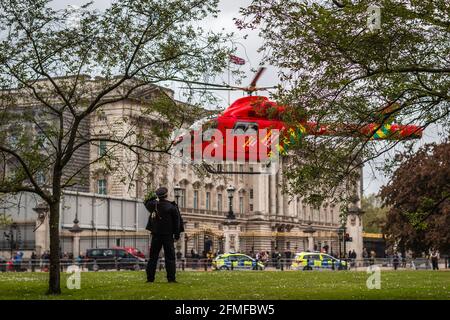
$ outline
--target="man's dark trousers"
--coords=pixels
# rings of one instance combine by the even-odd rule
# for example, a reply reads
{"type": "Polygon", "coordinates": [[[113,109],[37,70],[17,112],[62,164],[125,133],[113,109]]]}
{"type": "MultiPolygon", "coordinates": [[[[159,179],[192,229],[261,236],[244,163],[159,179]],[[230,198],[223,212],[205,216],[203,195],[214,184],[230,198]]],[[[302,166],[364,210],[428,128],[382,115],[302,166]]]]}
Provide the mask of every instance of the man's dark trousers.
{"type": "Polygon", "coordinates": [[[160,251],[162,247],[164,248],[165,260],[165,265],[167,276],[167,281],[175,281],[176,264],[175,255],[174,242],[173,235],[169,234],[165,235],[159,235],[155,234],[152,237],[150,252],[150,258],[146,268],[147,276],[147,281],[154,281],[157,264],[160,251]]]}

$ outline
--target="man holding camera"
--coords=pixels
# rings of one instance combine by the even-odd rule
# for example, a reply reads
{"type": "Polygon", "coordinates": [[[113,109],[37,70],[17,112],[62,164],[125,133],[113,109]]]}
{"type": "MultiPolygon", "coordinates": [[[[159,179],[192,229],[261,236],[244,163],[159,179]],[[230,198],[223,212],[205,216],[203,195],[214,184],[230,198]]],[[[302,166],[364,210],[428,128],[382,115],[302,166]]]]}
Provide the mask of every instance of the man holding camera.
{"type": "Polygon", "coordinates": [[[180,234],[183,230],[181,217],[177,205],[173,202],[167,200],[168,192],[168,188],[162,187],[144,201],[144,205],[150,213],[148,224],[146,229],[151,231],[152,236],[149,261],[146,268],[147,278],[147,282],[154,282],[156,269],[159,255],[161,248],[164,248],[165,264],[168,282],[176,282],[175,276],[176,270],[176,262],[174,245],[174,241],[179,240],[180,234]]]}

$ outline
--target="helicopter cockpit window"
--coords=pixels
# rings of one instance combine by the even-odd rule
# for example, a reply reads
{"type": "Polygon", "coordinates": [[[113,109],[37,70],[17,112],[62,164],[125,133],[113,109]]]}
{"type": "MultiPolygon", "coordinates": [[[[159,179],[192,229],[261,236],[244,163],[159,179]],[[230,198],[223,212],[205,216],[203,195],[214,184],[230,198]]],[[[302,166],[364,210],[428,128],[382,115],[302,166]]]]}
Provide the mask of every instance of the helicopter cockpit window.
{"type": "Polygon", "coordinates": [[[234,127],[232,133],[235,135],[252,134],[256,133],[258,129],[258,125],[255,123],[241,122],[237,122],[234,127]]]}
{"type": "Polygon", "coordinates": [[[202,137],[203,141],[211,141],[215,131],[212,129],[208,129],[204,131],[202,131],[202,137]]]}
{"type": "Polygon", "coordinates": [[[247,129],[245,133],[248,134],[256,134],[258,130],[258,125],[255,123],[249,123],[247,129]]]}

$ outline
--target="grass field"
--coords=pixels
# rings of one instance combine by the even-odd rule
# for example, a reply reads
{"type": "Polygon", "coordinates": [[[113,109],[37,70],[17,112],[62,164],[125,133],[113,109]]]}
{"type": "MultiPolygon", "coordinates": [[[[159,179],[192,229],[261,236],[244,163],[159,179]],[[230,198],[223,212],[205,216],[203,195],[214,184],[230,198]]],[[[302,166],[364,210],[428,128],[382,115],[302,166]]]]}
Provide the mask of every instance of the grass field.
{"type": "Polygon", "coordinates": [[[0,299],[163,299],[190,299],[194,300],[209,299],[224,299],[228,300],[245,299],[403,299],[443,299],[450,300],[450,271],[382,271],[381,276],[381,289],[367,289],[366,282],[369,275],[364,272],[292,272],[268,271],[260,272],[256,271],[210,272],[178,272],[177,277],[178,283],[170,284],[165,281],[165,272],[158,272],[155,283],[145,284],[145,272],[123,271],[119,272],[89,272],[81,273],[81,290],[70,290],[66,288],[67,273],[62,274],[62,284],[63,294],[58,297],[45,296],[48,274],[44,273],[0,273],[0,299]]]}

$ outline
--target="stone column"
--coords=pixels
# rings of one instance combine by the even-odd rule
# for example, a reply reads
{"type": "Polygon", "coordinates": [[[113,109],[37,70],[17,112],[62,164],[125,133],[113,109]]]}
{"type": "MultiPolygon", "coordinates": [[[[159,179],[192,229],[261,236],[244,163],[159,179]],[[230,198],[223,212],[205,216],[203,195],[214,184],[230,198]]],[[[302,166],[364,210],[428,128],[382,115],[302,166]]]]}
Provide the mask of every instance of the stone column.
{"type": "Polygon", "coordinates": [[[308,250],[310,251],[314,251],[314,239],[313,234],[317,231],[312,226],[310,222],[307,228],[303,230],[303,232],[308,238],[308,250]]]}
{"type": "Polygon", "coordinates": [[[232,220],[233,221],[228,221],[224,223],[224,238],[225,242],[224,247],[224,252],[227,253],[231,250],[236,251],[234,252],[239,252],[240,248],[239,247],[239,231],[237,225],[240,224],[236,221],[232,220]]]}
{"type": "Polygon", "coordinates": [[[355,250],[358,259],[362,258],[363,245],[362,228],[362,218],[361,214],[349,214],[347,218],[346,231],[349,235],[352,240],[346,243],[346,249],[347,253],[352,250],[355,250]]]}
{"type": "Polygon", "coordinates": [[[73,257],[76,259],[80,254],[80,233],[75,233],[73,236],[73,257]]]}
{"type": "Polygon", "coordinates": [[[314,238],[312,234],[309,234],[308,239],[308,250],[310,251],[314,251],[314,238]]]}
{"type": "Polygon", "coordinates": [[[39,227],[38,228],[35,232],[35,243],[36,253],[39,257],[43,252],[51,250],[50,249],[49,244],[50,243],[49,238],[49,217],[46,217],[45,221],[40,225],[41,221],[36,221],[36,227],[39,227]]]}
{"type": "Polygon", "coordinates": [[[247,246],[250,250],[253,245],[255,252],[270,250],[271,240],[271,230],[270,225],[265,216],[262,212],[257,211],[251,216],[249,216],[246,228],[247,238],[250,243],[247,246]]]}

